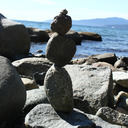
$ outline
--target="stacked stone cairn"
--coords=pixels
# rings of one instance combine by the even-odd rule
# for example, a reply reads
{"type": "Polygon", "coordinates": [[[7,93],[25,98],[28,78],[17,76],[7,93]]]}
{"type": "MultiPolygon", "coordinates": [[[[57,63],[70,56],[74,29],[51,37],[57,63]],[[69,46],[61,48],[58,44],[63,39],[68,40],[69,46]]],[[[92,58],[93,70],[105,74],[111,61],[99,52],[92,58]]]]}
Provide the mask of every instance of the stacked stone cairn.
{"type": "Polygon", "coordinates": [[[70,16],[67,15],[68,11],[65,9],[63,9],[58,16],[56,16],[51,24],[51,29],[55,32],[49,40],[47,44],[46,51],[46,56],[50,61],[54,63],[47,72],[44,81],[44,85],[47,98],[51,104],[53,108],[57,111],[67,112],[71,112],[73,110],[74,104],[73,99],[73,95],[72,82],[70,77],[68,73],[63,66],[70,62],[74,55],[76,51],[76,45],[74,41],[65,35],[70,29],[72,25],[72,21],[70,16]]]}

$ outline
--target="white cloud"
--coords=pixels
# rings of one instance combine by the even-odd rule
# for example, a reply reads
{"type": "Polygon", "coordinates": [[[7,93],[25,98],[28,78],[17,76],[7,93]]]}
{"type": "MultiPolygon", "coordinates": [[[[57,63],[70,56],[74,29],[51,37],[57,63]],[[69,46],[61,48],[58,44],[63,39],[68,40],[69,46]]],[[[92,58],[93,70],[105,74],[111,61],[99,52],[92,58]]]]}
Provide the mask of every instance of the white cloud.
{"type": "Polygon", "coordinates": [[[57,3],[51,0],[31,0],[33,1],[44,4],[53,4],[53,5],[57,4],[57,3]]]}

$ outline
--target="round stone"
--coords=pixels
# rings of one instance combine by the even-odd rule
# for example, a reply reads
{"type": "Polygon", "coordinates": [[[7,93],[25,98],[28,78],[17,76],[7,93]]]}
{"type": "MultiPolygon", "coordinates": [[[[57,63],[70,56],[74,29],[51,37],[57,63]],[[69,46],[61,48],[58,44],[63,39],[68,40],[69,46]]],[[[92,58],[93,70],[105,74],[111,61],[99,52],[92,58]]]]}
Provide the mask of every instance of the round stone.
{"type": "Polygon", "coordinates": [[[73,102],[73,95],[72,82],[70,77],[67,71],[63,68],[57,67],[54,65],[47,71],[44,82],[44,86],[46,94],[48,100],[51,104],[52,106],[56,111],[69,112],[73,110],[74,103],[73,102]]]}
{"type": "Polygon", "coordinates": [[[58,16],[56,16],[51,24],[51,27],[52,31],[57,32],[59,34],[64,35],[69,31],[72,26],[72,20],[70,16],[66,15],[61,15],[61,14],[58,16]]]}
{"type": "Polygon", "coordinates": [[[50,39],[47,44],[46,51],[46,56],[51,62],[56,63],[54,64],[60,67],[64,66],[65,65],[70,62],[76,51],[76,45],[74,41],[72,39],[65,36],[60,35],[56,34],[54,34],[50,39]]]}

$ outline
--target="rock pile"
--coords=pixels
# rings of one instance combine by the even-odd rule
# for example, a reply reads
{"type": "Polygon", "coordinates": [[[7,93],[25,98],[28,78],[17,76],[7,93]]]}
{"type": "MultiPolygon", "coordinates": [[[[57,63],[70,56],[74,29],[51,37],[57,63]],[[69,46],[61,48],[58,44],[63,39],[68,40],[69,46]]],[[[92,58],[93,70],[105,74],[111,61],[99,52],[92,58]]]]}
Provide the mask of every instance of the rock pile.
{"type": "Polygon", "coordinates": [[[46,94],[49,101],[55,110],[59,111],[68,112],[72,111],[73,109],[73,94],[72,83],[69,75],[67,72],[62,66],[64,66],[71,61],[71,60],[75,53],[76,49],[76,45],[74,41],[66,36],[65,35],[70,29],[72,24],[71,17],[66,14],[68,13],[66,9],[65,9],[60,12],[60,15],[55,17],[54,20],[51,25],[51,29],[56,32],[49,40],[46,49],[46,56],[49,60],[53,62],[54,64],[47,72],[44,81],[44,85],[46,94]]]}

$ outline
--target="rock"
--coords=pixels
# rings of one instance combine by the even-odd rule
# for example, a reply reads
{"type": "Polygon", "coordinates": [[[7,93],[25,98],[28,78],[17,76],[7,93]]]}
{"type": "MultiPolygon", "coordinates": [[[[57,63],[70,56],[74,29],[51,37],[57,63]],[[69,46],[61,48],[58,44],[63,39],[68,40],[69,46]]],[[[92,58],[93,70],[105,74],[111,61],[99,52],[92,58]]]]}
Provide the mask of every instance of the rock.
{"type": "Polygon", "coordinates": [[[25,124],[27,124],[33,127],[36,126],[50,128],[78,128],[79,127],[83,128],[81,127],[85,128],[83,127],[90,128],[95,128],[95,123],[94,123],[88,119],[86,115],[82,112],[80,112],[76,110],[74,110],[74,111],[70,113],[57,112],[50,106],[52,105],[46,104],[41,104],[39,105],[38,105],[28,113],[25,119],[25,124]]]}
{"type": "Polygon", "coordinates": [[[120,91],[117,96],[116,99],[116,106],[118,106],[126,110],[127,112],[128,110],[128,93],[124,92],[125,91],[120,91]]]}
{"type": "Polygon", "coordinates": [[[71,39],[65,36],[60,35],[56,34],[54,34],[49,40],[47,44],[46,51],[46,56],[51,62],[56,63],[54,64],[60,67],[64,66],[65,65],[70,62],[76,51],[76,46],[75,42],[71,39]]]}
{"type": "Polygon", "coordinates": [[[113,78],[114,82],[126,88],[128,88],[128,73],[126,72],[120,71],[116,71],[114,72],[113,73],[113,78]]]}
{"type": "Polygon", "coordinates": [[[98,41],[102,41],[102,38],[99,34],[90,32],[78,32],[82,40],[89,40],[98,41]]]}
{"type": "Polygon", "coordinates": [[[4,56],[12,60],[13,60],[19,56],[28,56],[30,48],[30,40],[29,35],[26,28],[23,24],[12,21],[6,18],[0,13],[0,47],[1,45],[0,50],[0,55],[4,56]]]}
{"type": "Polygon", "coordinates": [[[114,103],[113,92],[113,87],[112,74],[110,68],[106,67],[95,68],[95,67],[88,65],[66,65],[65,68],[69,74],[71,78],[73,86],[74,106],[74,107],[79,109],[85,112],[95,114],[99,108],[103,107],[104,106],[108,106],[113,107],[114,103]]]}
{"type": "Polygon", "coordinates": [[[21,78],[22,81],[25,86],[26,90],[29,90],[39,88],[37,84],[34,80],[27,78],[21,78]]]}
{"type": "Polygon", "coordinates": [[[76,45],[81,45],[81,41],[82,41],[79,34],[77,34],[79,33],[74,31],[70,31],[65,35],[75,41],[76,45]]]}
{"type": "Polygon", "coordinates": [[[37,128],[45,128],[43,127],[50,128],[121,128],[121,126],[115,125],[113,125],[103,120],[97,116],[95,116],[90,114],[86,114],[81,111],[77,109],[75,109],[70,113],[57,112],[50,106],[52,105],[45,104],[41,104],[37,106],[28,113],[25,119],[25,124],[29,126],[31,126],[27,128],[32,128],[30,127],[37,128]]]}
{"type": "Polygon", "coordinates": [[[106,62],[96,62],[98,63],[93,63],[93,66],[96,67],[108,67],[113,71],[118,71],[118,69],[116,69],[113,65],[106,62]]]}
{"type": "Polygon", "coordinates": [[[67,15],[68,11],[66,9],[62,9],[60,12],[60,14],[65,15],[67,15]]]}
{"type": "Polygon", "coordinates": [[[17,70],[19,74],[23,75],[30,76],[32,77],[34,73],[39,72],[46,72],[50,67],[53,63],[49,61],[49,60],[45,58],[31,57],[30,58],[26,58],[19,60],[15,61],[12,63],[13,65],[17,70]]]}
{"type": "Polygon", "coordinates": [[[23,110],[25,114],[26,114],[32,110],[30,109],[32,109],[37,105],[43,103],[49,103],[47,99],[46,95],[44,91],[44,87],[41,89],[35,89],[27,91],[27,96],[25,105],[23,110]]]}
{"type": "Polygon", "coordinates": [[[79,59],[75,59],[71,60],[71,62],[69,63],[74,64],[84,64],[87,60],[87,58],[81,58],[79,59]]]}
{"type": "Polygon", "coordinates": [[[18,115],[21,111],[25,103],[26,99],[26,91],[24,86],[17,72],[8,59],[4,57],[0,56],[0,128],[7,128],[11,126],[15,120],[18,115]]]}
{"type": "Polygon", "coordinates": [[[33,77],[37,84],[43,85],[44,84],[44,80],[46,73],[47,72],[40,72],[42,73],[36,72],[37,73],[33,74],[33,77]]]}
{"type": "Polygon", "coordinates": [[[115,62],[114,67],[117,68],[121,68],[125,70],[127,69],[127,66],[125,62],[120,58],[120,59],[115,62]]]}
{"type": "Polygon", "coordinates": [[[100,117],[89,114],[86,114],[90,120],[96,124],[98,126],[95,128],[126,128],[124,127],[119,125],[111,124],[101,119],[100,117]]]}
{"type": "Polygon", "coordinates": [[[60,67],[61,68],[57,67],[56,67],[53,65],[47,72],[45,76],[44,82],[44,86],[47,97],[49,101],[55,110],[64,112],[68,112],[72,111],[74,106],[72,105],[74,105],[73,101],[73,97],[72,82],[69,75],[65,69],[60,67]]]}
{"type": "Polygon", "coordinates": [[[89,58],[97,58],[98,60],[98,61],[110,63],[110,64],[114,65],[114,64],[117,60],[117,58],[115,54],[113,53],[103,53],[105,54],[93,55],[89,58]]]}
{"type": "Polygon", "coordinates": [[[47,32],[40,29],[31,27],[27,27],[27,29],[29,33],[31,42],[39,42],[37,43],[42,42],[47,42],[49,40],[49,36],[47,32]]]}
{"type": "Polygon", "coordinates": [[[115,124],[123,126],[128,126],[128,115],[121,113],[115,110],[108,107],[102,107],[104,108],[100,108],[96,114],[98,116],[104,120],[112,124],[115,124]]]}
{"type": "Polygon", "coordinates": [[[51,24],[51,28],[53,31],[58,33],[59,34],[64,35],[69,31],[72,26],[72,20],[70,16],[61,14],[55,17],[54,18],[53,22],[51,24]]]}

